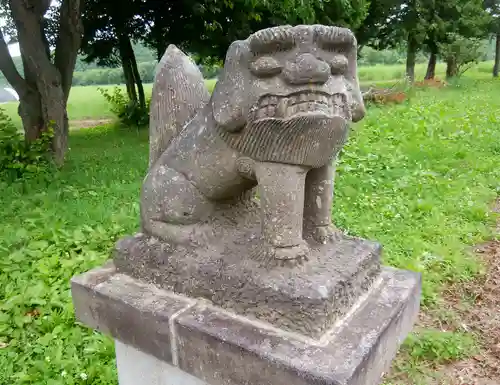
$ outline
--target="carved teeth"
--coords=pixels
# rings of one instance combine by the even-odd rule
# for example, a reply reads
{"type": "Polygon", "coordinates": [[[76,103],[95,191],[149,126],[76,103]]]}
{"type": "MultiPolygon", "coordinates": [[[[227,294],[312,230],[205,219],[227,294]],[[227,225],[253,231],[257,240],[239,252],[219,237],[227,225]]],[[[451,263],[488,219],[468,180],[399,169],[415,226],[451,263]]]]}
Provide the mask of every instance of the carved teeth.
{"type": "Polygon", "coordinates": [[[339,105],[342,104],[342,96],[338,94],[334,94],[332,100],[333,98],[333,104],[339,105]]]}
{"type": "Polygon", "coordinates": [[[257,115],[257,119],[261,119],[266,117],[266,110],[264,108],[260,108],[262,109],[259,109],[257,115]]]}
{"type": "Polygon", "coordinates": [[[279,117],[285,117],[287,110],[287,106],[289,102],[289,100],[285,98],[283,98],[279,101],[278,106],[276,112],[279,117]]]}
{"type": "Polygon", "coordinates": [[[312,92],[301,92],[285,97],[267,95],[261,98],[260,102],[253,113],[254,119],[275,118],[287,118],[300,113],[313,112],[321,112],[330,115],[339,115],[344,116],[346,111],[345,100],[345,96],[341,94],[335,94],[330,97],[324,94],[312,92]]]}

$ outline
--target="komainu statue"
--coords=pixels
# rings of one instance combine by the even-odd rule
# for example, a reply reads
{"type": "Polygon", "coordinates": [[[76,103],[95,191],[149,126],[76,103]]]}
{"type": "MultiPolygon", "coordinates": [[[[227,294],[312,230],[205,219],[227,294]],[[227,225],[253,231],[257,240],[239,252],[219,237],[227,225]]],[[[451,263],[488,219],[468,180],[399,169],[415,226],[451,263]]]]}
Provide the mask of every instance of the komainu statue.
{"type": "Polygon", "coordinates": [[[177,370],[178,384],[190,382],[218,384],[312,384],[376,385],[387,371],[398,347],[414,324],[420,305],[421,275],[381,265],[381,244],[336,230],[331,220],[335,160],[346,140],[350,123],[361,120],[365,113],[357,78],[355,38],[349,30],[318,25],[268,28],[230,45],[223,70],[211,96],[195,63],[174,46],[169,46],[157,69],[151,102],[149,171],[142,185],[141,210],[141,230],[118,240],[112,252],[112,261],[71,281],[77,319],[116,338],[120,378],[130,382],[161,383],[172,369],[177,370]],[[138,366],[127,372],[130,356],[140,361],[138,366]]]}
{"type": "Polygon", "coordinates": [[[232,244],[253,244],[249,257],[268,265],[293,265],[307,261],[311,248],[336,240],[336,231],[331,221],[335,159],[346,140],[350,123],[364,118],[365,110],[357,78],[357,43],[352,33],[347,29],[317,25],[276,27],[259,31],[242,41],[236,41],[229,47],[223,69],[211,97],[204,84],[203,76],[191,59],[174,46],[168,48],[158,68],[153,92],[150,131],[150,168],[142,186],[141,209],[142,233],[169,244],[192,248],[223,244],[230,249],[232,244]]]}

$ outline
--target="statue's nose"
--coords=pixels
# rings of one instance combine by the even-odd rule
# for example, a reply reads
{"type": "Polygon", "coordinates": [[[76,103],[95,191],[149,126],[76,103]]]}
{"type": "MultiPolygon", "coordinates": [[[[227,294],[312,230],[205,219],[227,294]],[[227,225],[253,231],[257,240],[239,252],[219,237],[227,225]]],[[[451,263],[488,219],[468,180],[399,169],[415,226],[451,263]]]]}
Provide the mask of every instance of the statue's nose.
{"type": "Polygon", "coordinates": [[[289,60],[285,65],[284,74],[287,81],[291,84],[324,83],[328,80],[330,73],[330,66],[324,61],[320,60],[310,53],[304,53],[296,57],[295,60],[289,60]]]}

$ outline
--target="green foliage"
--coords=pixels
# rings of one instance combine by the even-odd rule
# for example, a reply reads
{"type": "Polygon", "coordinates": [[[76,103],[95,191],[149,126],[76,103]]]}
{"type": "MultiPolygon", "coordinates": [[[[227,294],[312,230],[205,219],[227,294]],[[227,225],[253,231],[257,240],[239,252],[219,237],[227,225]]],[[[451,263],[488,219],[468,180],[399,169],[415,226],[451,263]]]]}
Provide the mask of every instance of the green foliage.
{"type": "MultiPolygon", "coordinates": [[[[122,68],[101,68],[91,69],[81,72],[75,72],[73,76],[73,85],[110,85],[123,84],[125,81],[122,68]]],[[[138,63],[138,68],[141,79],[144,83],[152,83],[154,79],[157,62],[155,61],[146,62],[138,63]]],[[[204,63],[199,65],[200,70],[205,78],[209,79],[217,76],[221,67],[217,64],[212,64],[204,63]]]]}
{"type": "Polygon", "coordinates": [[[149,123],[149,112],[150,98],[147,99],[146,107],[141,106],[140,104],[129,100],[119,87],[115,87],[112,93],[103,88],[98,88],[98,89],[111,106],[110,109],[116,116],[121,123],[126,126],[141,127],[146,127],[149,123]]]}
{"type": "MultiPolygon", "coordinates": [[[[371,47],[367,46],[362,48],[358,61],[358,65],[361,66],[385,65],[402,64],[406,63],[406,51],[394,49],[389,49],[377,50],[371,47]]],[[[427,62],[427,58],[421,52],[417,57],[416,63],[422,63],[427,62]]]]}
{"type": "Polygon", "coordinates": [[[500,122],[496,112],[500,105],[500,93],[496,82],[477,82],[439,90],[433,89],[420,90],[406,103],[391,107],[370,108],[367,118],[354,129],[349,142],[340,158],[336,183],[336,204],[334,214],[336,224],[353,234],[380,241],[385,247],[385,263],[423,273],[422,299],[425,306],[433,306],[439,297],[439,286],[446,283],[471,280],[480,269],[476,262],[465,249],[492,235],[493,216],[489,214],[488,204],[496,197],[500,172],[497,166],[500,136],[497,126],[500,122]]]}
{"type": "Polygon", "coordinates": [[[419,363],[423,361],[431,361],[435,364],[443,364],[458,360],[474,355],[477,351],[477,343],[471,334],[467,334],[462,332],[451,332],[432,330],[425,330],[420,332],[410,334],[404,343],[403,348],[408,351],[411,360],[413,364],[419,363]]]}
{"type": "Polygon", "coordinates": [[[0,109],[0,178],[8,180],[38,176],[46,172],[51,164],[49,156],[53,137],[53,130],[50,129],[42,133],[40,138],[28,144],[24,139],[24,137],[17,129],[10,118],[6,114],[4,110],[0,109]]]}
{"type": "Polygon", "coordinates": [[[137,228],[138,208],[137,192],[147,165],[147,132],[131,130],[114,131],[95,129],[73,132],[71,139],[73,150],[68,155],[67,163],[42,190],[35,181],[7,185],[0,182],[0,216],[2,220],[0,227],[0,329],[0,385],[52,384],[105,385],[117,384],[113,340],[75,322],[70,290],[70,278],[105,262],[109,257],[111,248],[119,236],[132,233],[137,228]]]}
{"type": "Polygon", "coordinates": [[[484,53],[483,48],[483,43],[480,39],[474,38],[467,38],[457,34],[449,34],[448,43],[438,43],[441,58],[448,63],[449,76],[460,76],[472,67],[473,65],[477,64],[480,58],[484,53]]]}
{"type": "MultiPolygon", "coordinates": [[[[435,377],[435,368],[439,365],[443,365],[462,360],[472,356],[478,352],[478,343],[472,334],[459,331],[442,331],[430,329],[413,332],[407,337],[401,348],[404,353],[397,358],[393,364],[396,375],[401,374],[414,384],[422,384],[435,383],[429,379],[435,377]]],[[[394,379],[390,384],[396,385],[402,383],[394,379]]]]}

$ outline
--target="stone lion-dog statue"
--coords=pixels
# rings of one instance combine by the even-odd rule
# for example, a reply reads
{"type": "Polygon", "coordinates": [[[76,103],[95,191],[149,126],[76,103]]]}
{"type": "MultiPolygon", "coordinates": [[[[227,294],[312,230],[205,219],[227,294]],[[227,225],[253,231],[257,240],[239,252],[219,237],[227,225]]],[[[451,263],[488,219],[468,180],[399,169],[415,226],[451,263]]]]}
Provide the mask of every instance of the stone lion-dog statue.
{"type": "Polygon", "coordinates": [[[357,42],[351,31],[343,28],[318,25],[299,25],[268,28],[254,33],[245,40],[233,42],[229,47],[222,72],[211,96],[206,88],[202,74],[190,58],[173,45],[169,46],[157,69],[151,102],[149,170],[142,186],[140,207],[142,232],[168,243],[184,245],[202,244],[214,236],[217,216],[223,212],[238,217],[242,212],[230,208],[257,201],[261,248],[254,256],[267,264],[300,264],[307,259],[311,244],[335,242],[337,231],[331,222],[336,157],[346,141],[350,123],[360,121],[366,113],[357,77],[357,42]]]}

